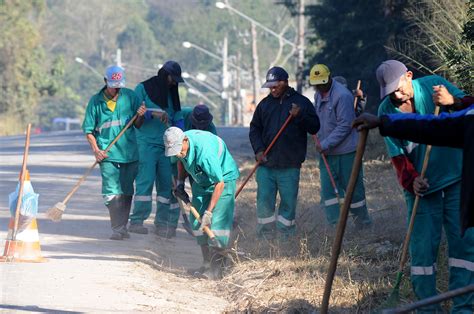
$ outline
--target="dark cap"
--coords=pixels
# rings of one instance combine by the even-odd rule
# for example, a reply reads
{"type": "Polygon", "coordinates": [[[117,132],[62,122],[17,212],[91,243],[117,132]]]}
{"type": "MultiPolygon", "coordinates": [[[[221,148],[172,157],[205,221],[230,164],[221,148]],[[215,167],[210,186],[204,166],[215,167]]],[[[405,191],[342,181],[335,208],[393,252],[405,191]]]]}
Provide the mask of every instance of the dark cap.
{"type": "Polygon", "coordinates": [[[165,62],[162,67],[173,79],[175,82],[179,83],[183,83],[184,81],[181,75],[182,71],[180,66],[177,62],[173,61],[170,60],[170,61],[165,62]]]}
{"type": "Polygon", "coordinates": [[[270,88],[277,85],[279,81],[284,81],[288,80],[289,75],[288,74],[283,68],[275,66],[268,70],[266,77],[266,81],[262,86],[262,88],[270,88]]]}
{"type": "Polygon", "coordinates": [[[198,129],[203,130],[207,129],[212,121],[213,117],[209,110],[209,109],[206,105],[202,104],[200,105],[196,105],[193,109],[191,117],[191,121],[193,126],[198,129]]]}
{"type": "Polygon", "coordinates": [[[376,70],[376,75],[380,88],[380,95],[381,99],[390,94],[394,92],[398,87],[401,76],[405,74],[408,70],[406,66],[402,63],[396,60],[387,60],[382,63],[376,70]]]}

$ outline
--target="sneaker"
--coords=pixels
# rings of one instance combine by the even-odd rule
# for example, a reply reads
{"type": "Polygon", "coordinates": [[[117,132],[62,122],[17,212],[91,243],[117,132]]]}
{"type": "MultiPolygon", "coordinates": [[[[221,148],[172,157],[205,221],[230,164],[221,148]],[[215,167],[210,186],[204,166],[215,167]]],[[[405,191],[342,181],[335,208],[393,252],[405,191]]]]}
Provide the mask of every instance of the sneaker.
{"type": "Polygon", "coordinates": [[[140,234],[148,234],[148,229],[142,225],[138,224],[130,224],[129,228],[128,229],[129,232],[140,234]]]}
{"type": "Polygon", "coordinates": [[[119,232],[113,232],[113,233],[110,237],[111,240],[123,240],[123,234],[119,232]]]}

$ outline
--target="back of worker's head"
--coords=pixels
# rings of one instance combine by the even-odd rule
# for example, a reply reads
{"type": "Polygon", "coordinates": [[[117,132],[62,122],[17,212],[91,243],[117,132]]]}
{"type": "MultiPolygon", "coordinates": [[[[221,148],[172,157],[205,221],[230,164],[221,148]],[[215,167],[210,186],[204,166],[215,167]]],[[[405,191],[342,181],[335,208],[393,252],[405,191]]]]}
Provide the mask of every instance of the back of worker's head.
{"type": "Polygon", "coordinates": [[[212,123],[213,117],[209,110],[209,108],[204,104],[199,104],[194,107],[191,116],[191,120],[193,127],[197,129],[204,130],[208,129],[209,125],[212,123]]]}

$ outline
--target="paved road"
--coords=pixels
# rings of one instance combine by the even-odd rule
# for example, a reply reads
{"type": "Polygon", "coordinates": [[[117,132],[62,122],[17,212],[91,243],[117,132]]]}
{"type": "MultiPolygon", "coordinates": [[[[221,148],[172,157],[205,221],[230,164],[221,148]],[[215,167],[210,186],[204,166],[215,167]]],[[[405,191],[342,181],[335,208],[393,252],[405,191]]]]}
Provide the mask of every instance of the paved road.
{"type": "MultiPolygon", "coordinates": [[[[0,312],[142,312],[220,312],[227,306],[227,302],[213,295],[212,283],[187,277],[184,269],[200,266],[200,251],[192,238],[180,229],[175,240],[163,240],[154,235],[132,235],[131,239],[123,241],[107,240],[110,233],[108,214],[100,194],[100,175],[97,168],[67,204],[67,210],[61,223],[53,223],[44,218],[44,214],[47,209],[63,199],[77,180],[93,162],[89,147],[82,133],[78,132],[52,133],[32,136],[28,165],[33,185],[40,198],[38,221],[42,253],[50,261],[40,264],[28,264],[6,263],[0,264],[0,312]]],[[[8,194],[15,189],[21,167],[24,141],[24,136],[0,137],[0,249],[2,254],[10,215],[8,209],[8,194]]],[[[219,128],[218,132],[226,141],[238,161],[253,155],[248,140],[248,128],[219,128]]],[[[147,223],[152,231],[152,217],[147,223]]]]}

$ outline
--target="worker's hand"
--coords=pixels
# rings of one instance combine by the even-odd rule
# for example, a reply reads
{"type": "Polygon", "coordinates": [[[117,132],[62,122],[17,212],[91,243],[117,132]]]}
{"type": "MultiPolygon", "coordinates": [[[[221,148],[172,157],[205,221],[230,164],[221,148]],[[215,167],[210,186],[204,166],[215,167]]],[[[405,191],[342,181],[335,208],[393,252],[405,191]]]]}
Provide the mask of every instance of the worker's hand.
{"type": "Polygon", "coordinates": [[[354,97],[364,98],[363,97],[364,95],[362,90],[360,89],[356,89],[352,91],[354,92],[353,93],[354,97]]]}
{"type": "Polygon", "coordinates": [[[300,106],[294,103],[292,103],[292,106],[289,112],[290,115],[294,118],[295,118],[299,115],[300,111],[300,106]]]}
{"type": "Polygon", "coordinates": [[[203,230],[205,226],[210,226],[212,221],[212,212],[207,210],[206,210],[203,215],[201,219],[201,224],[200,228],[201,232],[203,230]]]}
{"type": "Polygon", "coordinates": [[[191,202],[189,196],[185,190],[184,183],[180,183],[182,184],[178,184],[174,192],[175,197],[181,200],[186,204],[188,204],[191,202]]]}
{"type": "Polygon", "coordinates": [[[427,190],[428,190],[429,186],[427,178],[422,178],[421,176],[417,176],[419,177],[416,177],[413,183],[413,189],[416,195],[420,196],[422,197],[427,190]]]}
{"type": "Polygon", "coordinates": [[[433,86],[433,92],[434,92],[432,96],[433,101],[436,105],[440,105],[444,106],[453,105],[455,102],[454,96],[450,94],[446,87],[443,85],[436,85],[438,86],[433,86]]]}
{"type": "Polygon", "coordinates": [[[264,153],[265,152],[262,151],[258,152],[255,156],[255,160],[261,164],[263,164],[267,162],[267,159],[265,155],[264,157],[264,153]]]}
{"type": "Polygon", "coordinates": [[[168,120],[169,120],[168,114],[164,111],[160,111],[160,112],[153,111],[152,113],[153,117],[158,119],[164,124],[168,124],[168,120]]]}
{"type": "Polygon", "coordinates": [[[319,141],[317,141],[316,144],[316,149],[320,154],[324,154],[325,152],[325,151],[322,147],[319,141]]]}
{"type": "Polygon", "coordinates": [[[138,108],[137,113],[139,117],[143,117],[147,111],[146,108],[144,101],[141,106],[138,108]]]}
{"type": "Polygon", "coordinates": [[[357,129],[359,131],[372,129],[380,126],[381,124],[381,119],[378,117],[374,115],[366,113],[362,113],[360,116],[355,119],[352,123],[352,127],[357,129]]]}
{"type": "Polygon", "coordinates": [[[106,158],[108,158],[108,155],[102,150],[98,150],[94,151],[95,156],[96,160],[96,161],[100,163],[102,161],[106,158]]]}

